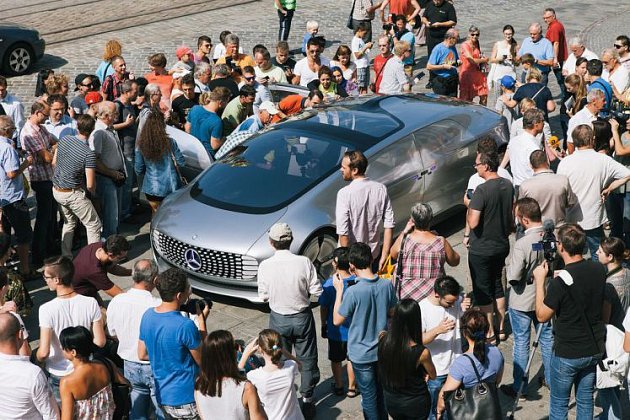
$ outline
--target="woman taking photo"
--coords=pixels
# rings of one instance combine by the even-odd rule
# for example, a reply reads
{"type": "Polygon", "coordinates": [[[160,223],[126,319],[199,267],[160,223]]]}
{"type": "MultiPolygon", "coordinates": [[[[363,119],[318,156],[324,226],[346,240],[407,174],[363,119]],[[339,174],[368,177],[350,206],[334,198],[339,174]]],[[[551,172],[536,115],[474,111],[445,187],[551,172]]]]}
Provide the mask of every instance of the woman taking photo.
{"type": "Polygon", "coordinates": [[[201,362],[200,371],[195,384],[195,400],[201,419],[206,420],[215,418],[224,419],[244,420],[248,419],[257,420],[263,420],[268,419],[263,409],[255,387],[240,374],[237,364],[235,343],[232,335],[229,331],[218,330],[209,334],[203,341],[201,349],[201,362]]]}
{"type": "Polygon", "coordinates": [[[462,44],[460,54],[462,61],[462,66],[459,74],[460,84],[460,90],[459,99],[472,102],[475,97],[479,97],[479,103],[485,106],[487,102],[488,89],[485,71],[489,58],[483,56],[480,49],[479,39],[480,29],[473,25],[469,29],[469,38],[462,44]]]}
{"type": "Polygon", "coordinates": [[[471,388],[479,382],[472,364],[473,362],[483,382],[499,384],[503,375],[504,359],[498,347],[486,343],[486,338],[489,328],[488,320],[485,314],[477,309],[470,309],[462,315],[460,322],[462,326],[462,334],[468,344],[468,351],[454,360],[445,383],[440,392],[438,399],[438,419],[445,412],[444,391],[454,391],[463,384],[464,388],[471,388]]]}
{"type": "Polygon", "coordinates": [[[69,420],[73,419],[84,420],[98,419],[107,420],[112,420],[115,409],[114,399],[111,386],[110,369],[117,374],[116,381],[121,380],[120,374],[116,372],[115,368],[109,367],[100,362],[90,360],[93,350],[93,341],[92,334],[85,327],[80,326],[76,327],[69,327],[61,331],[59,339],[64,355],[73,365],[73,372],[60,380],[60,388],[62,420],[69,420]]]}
{"type": "Polygon", "coordinates": [[[396,280],[396,294],[399,299],[412,299],[419,302],[433,292],[434,284],[436,279],[445,275],[444,264],[447,263],[451,266],[457,266],[461,260],[459,255],[445,238],[430,231],[430,227],[433,216],[431,207],[424,203],[418,203],[411,208],[411,217],[404,230],[392,246],[390,254],[393,260],[398,260],[398,264],[402,264],[402,277],[396,280]]]}
{"type": "Polygon", "coordinates": [[[386,406],[389,415],[395,420],[427,419],[431,408],[431,400],[425,378],[436,379],[436,369],[432,362],[429,350],[422,345],[422,324],[420,307],[417,302],[411,299],[404,299],[395,306],[389,331],[382,334],[378,346],[378,359],[379,375],[382,382],[386,406]]]}
{"type": "Polygon", "coordinates": [[[504,39],[496,42],[493,47],[489,63],[492,63],[488,77],[488,85],[493,91],[496,97],[500,96],[500,81],[503,76],[508,75],[512,77],[516,80],[515,62],[518,49],[518,44],[514,38],[515,30],[510,24],[503,27],[503,33],[504,39]]]}
{"type": "Polygon", "coordinates": [[[139,138],[135,155],[135,171],[138,176],[144,176],[142,183],[141,190],[147,197],[153,213],[157,210],[165,197],[178,189],[184,184],[179,168],[185,164],[184,158],[175,142],[167,134],[164,120],[162,114],[154,112],[148,115],[145,126],[139,138]]]}

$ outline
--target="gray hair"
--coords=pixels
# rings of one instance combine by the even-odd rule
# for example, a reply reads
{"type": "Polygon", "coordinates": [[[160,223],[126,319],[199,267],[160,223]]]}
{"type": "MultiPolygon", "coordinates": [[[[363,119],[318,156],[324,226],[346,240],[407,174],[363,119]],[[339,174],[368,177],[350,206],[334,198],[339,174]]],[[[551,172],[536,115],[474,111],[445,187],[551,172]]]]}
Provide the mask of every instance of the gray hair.
{"type": "Polygon", "coordinates": [[[597,99],[605,99],[605,95],[604,91],[598,88],[593,88],[588,92],[587,97],[587,103],[591,103],[597,99]]]}
{"type": "Polygon", "coordinates": [[[537,31],[538,32],[542,32],[542,26],[537,22],[533,22],[529,27],[529,29],[535,28],[537,31]]]}
{"type": "Polygon", "coordinates": [[[214,74],[217,76],[227,77],[232,73],[226,64],[218,64],[214,66],[214,74]]]}
{"type": "Polygon", "coordinates": [[[570,47],[573,46],[577,46],[584,47],[584,40],[579,36],[575,36],[571,38],[570,38],[568,42],[568,46],[570,47]]]}
{"type": "Polygon", "coordinates": [[[413,220],[415,228],[422,230],[428,230],[433,217],[433,212],[431,206],[427,203],[416,203],[411,209],[411,217],[413,220]]]}
{"type": "Polygon", "coordinates": [[[10,128],[14,129],[16,128],[14,123],[11,117],[6,115],[2,115],[1,117],[0,115],[0,135],[1,135],[5,137],[9,137],[9,134],[10,128]]]}
{"type": "Polygon", "coordinates": [[[607,55],[616,60],[619,61],[620,57],[616,49],[608,48],[606,48],[602,51],[601,56],[602,58],[607,55]]]}
{"type": "Polygon", "coordinates": [[[96,114],[98,119],[102,119],[104,117],[110,116],[115,110],[115,106],[113,102],[108,101],[105,101],[98,103],[97,112],[96,114]],[[114,107],[113,109],[111,108],[114,107]]]}
{"type": "Polygon", "coordinates": [[[205,62],[201,62],[195,65],[194,76],[196,78],[208,72],[211,68],[209,64],[205,62]]]}
{"type": "Polygon", "coordinates": [[[150,83],[148,84],[147,84],[144,90],[144,93],[145,97],[160,93],[161,93],[160,86],[154,83],[150,83]]]}
{"type": "Polygon", "coordinates": [[[133,269],[132,278],[135,283],[145,282],[146,283],[152,283],[158,273],[158,269],[157,265],[153,260],[149,259],[140,259],[134,264],[133,269]]]}
{"type": "Polygon", "coordinates": [[[231,44],[234,45],[239,45],[240,43],[239,37],[236,35],[234,34],[230,34],[226,36],[225,39],[224,45],[226,46],[231,44]]]}
{"type": "Polygon", "coordinates": [[[454,39],[458,39],[459,37],[459,32],[457,29],[451,28],[447,30],[447,31],[445,34],[445,39],[449,38],[454,39]]]}
{"type": "Polygon", "coordinates": [[[544,113],[540,109],[536,108],[532,108],[525,111],[523,115],[523,128],[528,129],[533,128],[535,124],[539,123],[544,121],[544,113]]]}

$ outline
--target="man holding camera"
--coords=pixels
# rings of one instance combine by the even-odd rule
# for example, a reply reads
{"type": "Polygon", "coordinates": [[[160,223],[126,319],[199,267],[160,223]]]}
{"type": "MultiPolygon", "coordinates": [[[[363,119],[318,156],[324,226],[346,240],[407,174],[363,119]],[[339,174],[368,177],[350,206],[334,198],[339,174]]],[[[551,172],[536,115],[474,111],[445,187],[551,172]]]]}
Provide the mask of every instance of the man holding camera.
{"type": "Polygon", "coordinates": [[[586,232],[577,224],[566,224],[559,229],[557,250],[565,265],[564,271],[554,272],[554,276],[545,292],[545,281],[549,268],[547,260],[534,269],[536,296],[535,300],[536,314],[538,322],[546,322],[555,316],[553,325],[554,333],[554,349],[551,358],[551,378],[550,409],[549,420],[566,419],[571,391],[574,384],[578,419],[593,418],[593,396],[596,374],[596,366],[602,359],[605,346],[606,331],[602,316],[606,279],[604,266],[594,261],[584,259],[582,254],[586,241],[586,232]]]}
{"type": "Polygon", "coordinates": [[[547,322],[539,323],[535,316],[535,301],[536,291],[532,279],[532,271],[541,261],[544,255],[540,250],[534,251],[533,246],[540,243],[543,238],[544,230],[541,218],[541,210],[539,204],[532,198],[521,198],[515,204],[515,215],[518,222],[525,230],[523,236],[517,240],[508,259],[506,275],[511,287],[511,291],[509,295],[509,314],[513,335],[513,354],[514,366],[513,375],[514,381],[512,386],[506,385],[501,386],[501,390],[507,395],[514,399],[522,386],[523,391],[521,399],[525,399],[528,382],[522,383],[530,349],[531,326],[533,322],[535,328],[540,328],[540,334],[539,341],[541,345],[546,384],[550,384],[550,363],[553,340],[551,325],[547,322]]]}

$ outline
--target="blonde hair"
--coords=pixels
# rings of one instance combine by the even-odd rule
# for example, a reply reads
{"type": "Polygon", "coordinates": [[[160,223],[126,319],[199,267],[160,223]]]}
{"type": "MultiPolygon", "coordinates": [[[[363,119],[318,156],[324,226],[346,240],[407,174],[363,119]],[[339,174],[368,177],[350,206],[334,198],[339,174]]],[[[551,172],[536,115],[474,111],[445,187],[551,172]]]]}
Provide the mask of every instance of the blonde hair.
{"type": "Polygon", "coordinates": [[[410,48],[410,44],[406,41],[400,41],[395,43],[394,48],[394,54],[399,57],[400,57],[410,48]]]}
{"type": "Polygon", "coordinates": [[[119,41],[114,39],[108,41],[105,45],[103,55],[103,61],[110,61],[113,57],[122,55],[122,47],[119,41]]]}
{"type": "Polygon", "coordinates": [[[526,80],[528,82],[535,79],[535,80],[542,81],[542,75],[541,71],[537,68],[536,69],[535,67],[530,69],[527,75],[526,80]]]}
{"type": "Polygon", "coordinates": [[[306,26],[307,30],[311,30],[318,29],[319,27],[319,25],[317,21],[311,20],[309,21],[307,21],[306,26]]]}
{"type": "Polygon", "coordinates": [[[47,95],[61,94],[64,85],[68,85],[68,79],[66,75],[62,73],[57,73],[49,76],[45,83],[46,91],[47,95]]]}

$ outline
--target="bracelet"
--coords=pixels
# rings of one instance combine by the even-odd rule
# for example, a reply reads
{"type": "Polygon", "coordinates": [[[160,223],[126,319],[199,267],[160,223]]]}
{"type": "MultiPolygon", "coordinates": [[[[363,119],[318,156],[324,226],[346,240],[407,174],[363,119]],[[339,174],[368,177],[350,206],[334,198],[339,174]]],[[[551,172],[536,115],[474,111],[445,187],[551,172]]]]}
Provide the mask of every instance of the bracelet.
{"type": "Polygon", "coordinates": [[[468,234],[464,234],[464,238],[469,238],[470,235],[468,234]]]}

